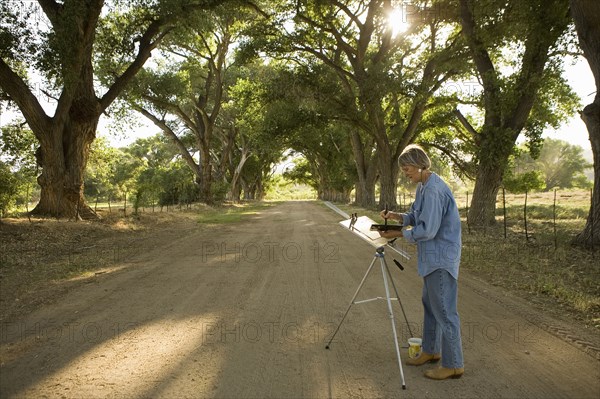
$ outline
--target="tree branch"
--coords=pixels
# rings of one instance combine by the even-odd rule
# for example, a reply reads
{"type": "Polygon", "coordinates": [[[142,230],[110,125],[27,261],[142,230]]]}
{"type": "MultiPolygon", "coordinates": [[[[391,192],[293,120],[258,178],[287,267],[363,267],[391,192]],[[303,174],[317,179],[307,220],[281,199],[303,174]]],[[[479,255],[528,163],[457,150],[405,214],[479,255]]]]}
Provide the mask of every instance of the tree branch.
{"type": "Polygon", "coordinates": [[[452,162],[460,171],[466,177],[471,180],[475,180],[475,176],[471,170],[472,168],[468,161],[466,161],[455,153],[450,151],[446,146],[437,143],[431,142],[424,142],[420,143],[425,147],[433,147],[437,149],[448,157],[452,162]]]}
{"type": "Polygon", "coordinates": [[[489,54],[483,43],[475,32],[477,26],[471,11],[471,5],[469,0],[460,0],[460,14],[463,34],[467,41],[484,88],[484,98],[486,114],[485,117],[489,124],[499,126],[501,118],[500,95],[500,90],[497,78],[497,73],[492,62],[489,54]]]}
{"type": "Polygon", "coordinates": [[[175,133],[165,122],[154,115],[142,107],[134,104],[132,107],[143,115],[152,122],[163,131],[166,136],[175,144],[183,158],[193,171],[196,176],[201,176],[200,166],[195,162],[193,158],[190,154],[187,148],[175,133]]]}
{"type": "Polygon", "coordinates": [[[50,21],[51,24],[54,25],[57,23],[58,17],[60,13],[64,6],[64,5],[60,4],[53,0],[38,0],[38,4],[39,3],[46,16],[50,21]]]}
{"type": "Polygon", "coordinates": [[[453,112],[461,124],[473,137],[477,141],[479,141],[479,136],[480,136],[476,129],[475,129],[461,112],[460,110],[456,109],[453,112]]]}
{"type": "Polygon", "coordinates": [[[19,108],[28,124],[38,139],[42,141],[40,134],[50,130],[51,122],[51,118],[47,116],[39,102],[22,78],[18,75],[7,65],[3,59],[0,59],[0,86],[17,105],[19,108]]]}
{"type": "MultiPolygon", "coordinates": [[[[149,95],[143,93],[142,98],[158,107],[170,112],[178,116],[185,124],[190,130],[194,131],[198,130],[194,123],[189,117],[179,106],[149,95]]],[[[142,107],[134,103],[134,108],[140,108],[142,107]]]]}
{"type": "Polygon", "coordinates": [[[100,100],[101,108],[103,112],[118,96],[124,89],[129,82],[134,78],[137,73],[143,66],[147,59],[151,57],[151,52],[160,42],[164,37],[173,27],[168,28],[161,32],[161,29],[166,22],[160,19],[152,22],[143,34],[139,44],[138,54],[132,63],[127,68],[122,75],[117,78],[113,84],[100,100]]]}
{"type": "Polygon", "coordinates": [[[513,131],[515,141],[527,121],[541,85],[542,77],[546,64],[549,58],[548,54],[551,47],[565,30],[570,22],[568,6],[560,0],[542,7],[540,21],[535,21],[525,41],[525,50],[522,60],[522,65],[515,85],[519,88],[516,104],[513,109],[509,111],[506,126],[513,131]],[[560,15],[561,7],[563,15],[560,15]]]}

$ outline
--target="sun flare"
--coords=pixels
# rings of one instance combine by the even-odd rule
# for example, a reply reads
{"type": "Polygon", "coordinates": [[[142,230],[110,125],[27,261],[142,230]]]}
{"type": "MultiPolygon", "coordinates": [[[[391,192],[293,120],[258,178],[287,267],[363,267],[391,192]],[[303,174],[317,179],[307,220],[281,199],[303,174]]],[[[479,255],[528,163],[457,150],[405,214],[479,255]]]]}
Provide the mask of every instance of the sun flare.
{"type": "Polygon", "coordinates": [[[395,10],[388,14],[387,22],[392,29],[392,35],[395,37],[397,34],[405,32],[409,28],[409,24],[407,20],[406,15],[400,10],[395,10]]]}

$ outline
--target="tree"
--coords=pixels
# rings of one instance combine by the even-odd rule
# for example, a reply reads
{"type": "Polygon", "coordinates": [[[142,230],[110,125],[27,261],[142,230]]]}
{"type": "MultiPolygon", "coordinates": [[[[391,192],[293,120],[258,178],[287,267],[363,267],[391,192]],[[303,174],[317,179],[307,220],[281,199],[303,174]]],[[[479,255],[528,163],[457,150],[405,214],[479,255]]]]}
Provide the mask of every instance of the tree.
{"type": "MultiPolygon", "coordinates": [[[[289,21],[276,21],[266,37],[274,38],[263,45],[273,56],[287,58],[294,62],[311,66],[319,63],[331,69],[340,89],[331,92],[323,91],[323,95],[330,95],[339,116],[357,127],[349,130],[356,160],[359,183],[357,187],[357,202],[365,206],[373,206],[375,201],[375,180],[378,176],[381,188],[380,206],[386,203],[393,207],[396,202],[396,185],[399,168],[396,159],[405,146],[415,140],[419,134],[418,126],[424,112],[437,104],[431,98],[434,92],[452,77],[460,73],[460,40],[459,34],[448,26],[442,12],[425,12],[411,21],[411,26],[404,34],[395,34],[394,28],[388,21],[388,13],[393,12],[391,0],[372,0],[363,2],[330,0],[326,1],[297,1],[287,12],[293,15],[293,30],[289,26],[289,21]],[[376,145],[376,152],[371,151],[376,145]]],[[[427,8],[428,1],[417,1],[415,9],[427,8]]]]}
{"type": "Polygon", "coordinates": [[[524,180],[529,181],[530,189],[549,190],[556,188],[591,188],[591,183],[585,175],[585,170],[592,166],[587,163],[583,155],[583,147],[572,145],[565,141],[546,138],[543,142],[540,150],[533,153],[524,145],[519,146],[515,151],[515,155],[511,159],[503,179],[504,185],[507,189],[512,185],[524,180]],[[535,179],[536,183],[532,184],[535,179]]]}
{"type": "Polygon", "coordinates": [[[546,188],[541,171],[535,170],[514,174],[509,169],[503,178],[503,185],[506,190],[513,193],[526,193],[532,191],[538,191],[546,188]]]}
{"type": "Polygon", "coordinates": [[[569,24],[568,5],[562,0],[543,1],[539,0],[492,0],[488,2],[475,2],[471,0],[460,0],[460,18],[463,34],[469,47],[476,74],[482,85],[480,105],[484,113],[482,125],[477,128],[457,110],[460,122],[476,144],[475,156],[477,164],[476,179],[469,216],[470,223],[475,226],[494,223],[496,199],[509,158],[520,134],[526,132],[533,144],[537,143],[545,125],[558,123],[557,117],[564,117],[566,112],[552,112],[552,104],[573,103],[574,95],[561,77],[561,66],[556,44],[565,33],[569,24]],[[552,101],[542,98],[541,93],[554,93],[552,101]],[[502,70],[503,63],[508,63],[512,67],[502,70]],[[506,58],[506,53],[513,54],[512,58],[506,58]]]}
{"type": "Polygon", "coordinates": [[[586,225],[583,231],[573,240],[577,244],[591,247],[600,244],[600,93],[597,89],[600,89],[600,23],[600,2],[592,0],[571,0],[570,5],[580,45],[593,73],[596,87],[596,94],[592,103],[587,105],[580,114],[588,130],[594,159],[594,187],[591,206],[586,225]]]}
{"type": "Polygon", "coordinates": [[[307,70],[301,66],[292,70],[282,70],[279,79],[271,84],[273,88],[272,93],[278,91],[277,100],[270,103],[269,125],[275,126],[278,134],[282,136],[285,146],[302,155],[306,162],[299,162],[293,170],[287,171],[284,176],[312,186],[317,192],[319,199],[331,201],[350,202],[350,193],[356,181],[356,167],[354,162],[348,133],[349,127],[347,122],[338,120],[328,109],[329,101],[322,101],[320,93],[326,83],[326,77],[330,75],[326,69],[307,70]]]}
{"type": "Polygon", "coordinates": [[[2,155],[2,182],[0,185],[0,190],[2,198],[2,212],[5,213],[14,205],[20,202],[27,204],[31,199],[32,189],[35,185],[35,178],[37,171],[36,159],[34,155],[36,146],[36,140],[32,131],[28,129],[25,122],[17,120],[10,124],[3,126],[0,131],[0,152],[2,155]]]}
{"type": "MultiPolygon", "coordinates": [[[[227,88],[234,83],[228,76],[233,59],[232,46],[240,33],[244,19],[250,19],[249,15],[242,12],[224,7],[218,7],[214,11],[182,23],[173,33],[170,39],[165,41],[161,48],[164,52],[164,60],[155,68],[146,70],[138,76],[135,94],[131,101],[134,107],[163,131],[165,135],[177,145],[184,159],[197,178],[201,193],[202,200],[208,203],[212,202],[211,187],[216,169],[214,149],[218,133],[223,133],[225,141],[232,145],[233,139],[227,133],[236,133],[236,129],[220,130],[218,124],[222,109],[227,100],[227,88]],[[193,137],[193,145],[191,149],[183,143],[181,136],[187,134],[193,137]],[[199,164],[194,160],[191,151],[199,151],[199,164]],[[177,60],[169,62],[167,56],[177,60]]],[[[229,157],[227,147],[222,156],[229,157]]],[[[222,158],[221,166],[226,164],[222,158]]]]}
{"type": "Polygon", "coordinates": [[[14,204],[19,191],[19,182],[17,178],[10,169],[9,165],[0,160],[0,219],[3,218],[14,204]]]}
{"type": "Polygon", "coordinates": [[[125,203],[125,213],[128,202],[131,198],[130,194],[135,192],[137,185],[137,179],[144,169],[145,165],[144,161],[132,154],[125,149],[120,155],[119,162],[112,164],[112,181],[116,188],[116,195],[124,199],[125,203]]]}
{"type": "Polygon", "coordinates": [[[135,176],[133,187],[134,198],[133,202],[135,213],[140,206],[152,205],[158,203],[164,205],[184,202],[189,203],[197,199],[197,189],[191,189],[189,185],[194,186],[193,172],[189,171],[175,172],[186,167],[176,146],[161,133],[147,138],[140,138],[123,150],[127,154],[140,161],[139,171],[135,176]]]}
{"type": "MultiPolygon", "coordinates": [[[[159,195],[159,203],[161,207],[165,205],[188,204],[196,200],[198,193],[198,188],[194,183],[194,174],[180,157],[170,164],[168,168],[162,169],[158,175],[161,189],[159,195]]],[[[216,201],[220,200],[217,196],[216,201]]]]}
{"type": "MultiPolygon", "coordinates": [[[[234,142],[231,143],[229,156],[220,158],[228,160],[230,191],[230,199],[235,200],[239,199],[243,189],[246,199],[253,199],[264,195],[264,184],[271,175],[272,166],[280,161],[288,143],[284,136],[292,132],[278,125],[278,121],[283,121],[274,105],[279,99],[279,93],[293,89],[281,79],[281,68],[275,61],[266,66],[261,61],[250,62],[246,60],[237,73],[238,76],[234,84],[229,87],[228,94],[229,101],[224,107],[224,117],[222,121],[225,129],[235,130],[234,142]]],[[[300,104],[294,103],[287,103],[292,106],[300,104]]]]}
{"type": "Polygon", "coordinates": [[[39,142],[38,161],[43,171],[37,180],[41,188],[40,200],[33,214],[73,217],[81,211],[85,217],[94,218],[95,214],[85,203],[83,195],[83,175],[100,116],[106,111],[150,57],[152,51],[175,25],[195,10],[208,8],[214,3],[223,3],[209,0],[194,3],[183,0],[137,0],[129,2],[116,1],[106,6],[104,0],[75,1],[38,0],[37,4],[25,0],[2,3],[0,10],[0,54],[0,87],[8,99],[16,104],[39,142]],[[28,69],[33,69],[51,85],[43,92],[56,103],[50,115],[38,98],[28,69]],[[121,61],[116,69],[111,59],[117,58],[121,61]],[[97,86],[98,79],[104,83],[104,92],[97,86]],[[104,78],[100,79],[96,72],[104,69],[104,78]]]}
{"type": "Polygon", "coordinates": [[[86,197],[96,198],[96,204],[101,197],[108,201],[115,198],[118,190],[118,188],[115,183],[113,174],[117,166],[123,159],[125,155],[121,150],[111,147],[106,139],[102,138],[98,138],[92,144],[90,148],[90,154],[84,176],[85,185],[84,186],[84,193],[86,197]]]}
{"type": "Polygon", "coordinates": [[[309,185],[316,190],[319,199],[346,203],[350,202],[350,193],[354,185],[356,170],[352,158],[346,131],[340,124],[322,127],[318,130],[311,126],[302,126],[301,131],[291,135],[293,138],[289,140],[291,148],[295,150],[289,156],[302,155],[302,161],[294,162],[294,167],[284,171],[284,177],[309,185]]]}
{"type": "Polygon", "coordinates": [[[585,170],[592,166],[585,161],[583,154],[583,148],[576,145],[572,145],[565,141],[546,138],[543,143],[539,156],[535,162],[539,169],[543,172],[546,190],[550,190],[554,188],[571,188],[575,187],[590,188],[590,183],[586,184],[587,180],[584,174],[585,170]]]}

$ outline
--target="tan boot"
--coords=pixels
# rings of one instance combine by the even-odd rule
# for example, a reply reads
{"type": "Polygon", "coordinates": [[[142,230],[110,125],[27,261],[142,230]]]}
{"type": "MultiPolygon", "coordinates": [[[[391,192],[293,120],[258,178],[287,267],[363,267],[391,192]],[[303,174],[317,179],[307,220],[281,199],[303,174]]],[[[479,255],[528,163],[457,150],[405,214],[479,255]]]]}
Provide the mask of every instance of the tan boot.
{"type": "Polygon", "coordinates": [[[438,368],[432,369],[425,371],[425,377],[436,380],[443,380],[449,378],[460,378],[464,373],[464,368],[448,368],[440,367],[438,368]]]}
{"type": "Polygon", "coordinates": [[[407,359],[406,364],[406,365],[419,366],[424,364],[428,362],[436,362],[440,360],[441,356],[441,354],[431,354],[424,352],[423,352],[416,358],[411,358],[407,359]]]}

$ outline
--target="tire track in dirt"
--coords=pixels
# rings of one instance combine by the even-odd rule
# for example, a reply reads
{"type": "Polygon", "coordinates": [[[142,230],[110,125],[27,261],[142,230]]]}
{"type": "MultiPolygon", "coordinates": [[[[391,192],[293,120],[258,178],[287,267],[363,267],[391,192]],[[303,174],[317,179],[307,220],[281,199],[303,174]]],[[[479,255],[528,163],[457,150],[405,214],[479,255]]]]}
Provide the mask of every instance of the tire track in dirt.
{"type": "MultiPolygon", "coordinates": [[[[525,304],[517,298],[513,297],[509,298],[507,293],[502,293],[501,290],[491,290],[488,286],[487,289],[479,287],[471,280],[467,280],[469,289],[475,292],[479,295],[510,310],[515,313],[520,315],[531,323],[543,330],[548,332],[598,360],[600,360],[600,334],[596,333],[597,342],[592,342],[591,340],[581,337],[581,326],[579,333],[575,332],[563,322],[546,316],[531,308],[529,304],[525,304]]],[[[595,331],[584,335],[594,335],[595,331]]]]}

